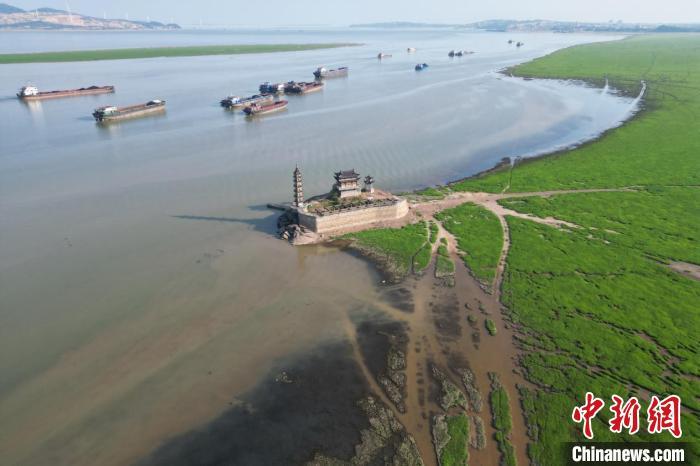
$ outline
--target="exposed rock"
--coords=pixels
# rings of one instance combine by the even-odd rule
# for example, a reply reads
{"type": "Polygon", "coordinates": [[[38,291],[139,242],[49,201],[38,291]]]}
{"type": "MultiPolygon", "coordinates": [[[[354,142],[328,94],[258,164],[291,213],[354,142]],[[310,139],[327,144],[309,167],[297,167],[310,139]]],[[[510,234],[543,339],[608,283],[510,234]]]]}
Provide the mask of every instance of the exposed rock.
{"type": "Polygon", "coordinates": [[[387,367],[389,371],[400,371],[405,370],[406,366],[406,357],[404,352],[392,345],[388,353],[387,358],[387,367]]]}
{"type": "Polygon", "coordinates": [[[453,406],[460,406],[465,409],[467,408],[467,402],[464,395],[455,384],[450,381],[448,377],[434,365],[431,365],[433,377],[438,381],[441,387],[441,396],[439,402],[440,406],[446,411],[453,406]]]}
{"type": "Polygon", "coordinates": [[[470,431],[470,447],[480,450],[485,448],[486,444],[486,440],[485,429],[483,421],[480,416],[473,415],[469,418],[471,418],[471,423],[475,428],[470,431]]]}
{"type": "Polygon", "coordinates": [[[466,391],[469,402],[473,410],[478,413],[482,412],[483,402],[481,394],[476,386],[475,377],[472,371],[466,368],[456,369],[461,378],[466,391]]]}
{"type": "Polygon", "coordinates": [[[383,375],[378,376],[378,381],[386,393],[388,397],[396,407],[401,413],[405,413],[406,409],[403,399],[403,394],[401,388],[396,384],[389,378],[383,375]]]}
{"type": "Polygon", "coordinates": [[[441,414],[433,417],[432,436],[437,458],[441,458],[442,452],[449,442],[451,438],[448,431],[447,417],[441,414]]]}
{"type": "Polygon", "coordinates": [[[423,466],[423,461],[419,454],[415,439],[406,433],[401,439],[401,441],[396,449],[395,454],[392,461],[391,466],[423,466]]]}
{"type": "Polygon", "coordinates": [[[283,371],[275,377],[275,382],[289,384],[293,383],[293,381],[286,372],[287,371],[283,371]]]}
{"type": "Polygon", "coordinates": [[[350,466],[351,464],[350,462],[337,459],[325,456],[319,453],[318,452],[313,459],[307,463],[307,466],[350,466]]]}
{"type": "Polygon", "coordinates": [[[318,453],[306,466],[366,466],[373,465],[396,466],[423,466],[423,462],[420,456],[414,439],[405,430],[403,426],[395,417],[392,411],[374,398],[370,396],[357,402],[367,416],[370,424],[370,428],[361,430],[361,442],[355,448],[355,455],[348,461],[338,460],[318,453]]]}
{"type": "Polygon", "coordinates": [[[390,378],[392,382],[402,389],[405,387],[406,383],[406,376],[404,372],[393,372],[390,374],[390,378]]]}

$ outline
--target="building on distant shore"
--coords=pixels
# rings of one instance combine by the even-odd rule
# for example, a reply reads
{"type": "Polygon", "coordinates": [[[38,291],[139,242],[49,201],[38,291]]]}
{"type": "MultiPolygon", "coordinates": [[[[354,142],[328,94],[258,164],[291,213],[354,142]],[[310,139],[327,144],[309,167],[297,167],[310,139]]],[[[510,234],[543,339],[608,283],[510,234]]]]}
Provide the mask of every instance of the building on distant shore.
{"type": "Polygon", "coordinates": [[[364,188],[360,188],[361,175],[353,169],[337,171],[334,175],[335,182],[328,194],[304,199],[302,176],[301,171],[297,165],[293,173],[293,196],[292,209],[298,217],[298,224],[301,228],[320,235],[329,234],[340,234],[344,232],[354,231],[402,218],[408,213],[409,209],[407,201],[390,193],[374,188],[375,179],[369,175],[364,178],[364,188]]]}

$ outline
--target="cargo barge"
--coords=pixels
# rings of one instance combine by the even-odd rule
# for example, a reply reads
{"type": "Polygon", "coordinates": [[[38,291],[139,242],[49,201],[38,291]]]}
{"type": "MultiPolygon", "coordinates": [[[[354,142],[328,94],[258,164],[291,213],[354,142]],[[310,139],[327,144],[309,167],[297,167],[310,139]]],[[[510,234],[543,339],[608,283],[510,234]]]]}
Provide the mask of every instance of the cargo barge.
{"type": "Polygon", "coordinates": [[[230,96],[220,102],[221,106],[228,110],[235,109],[241,109],[254,104],[260,104],[269,103],[273,101],[273,96],[270,94],[263,95],[254,95],[250,97],[245,98],[241,98],[237,96],[230,96]]]}
{"type": "Polygon", "coordinates": [[[23,86],[17,94],[17,97],[24,100],[37,100],[66,97],[112,93],[116,90],[114,86],[93,86],[82,88],[69,90],[41,91],[35,86],[23,86]]]}
{"type": "Polygon", "coordinates": [[[293,94],[298,94],[302,95],[322,90],[324,85],[322,82],[298,82],[290,81],[285,85],[284,90],[286,93],[293,94]]]}
{"type": "Polygon", "coordinates": [[[279,83],[275,83],[265,82],[259,86],[259,90],[261,94],[280,94],[284,93],[285,84],[279,83]]]}
{"type": "Polygon", "coordinates": [[[319,67],[313,74],[316,79],[332,78],[339,77],[343,77],[348,76],[349,71],[348,67],[341,67],[337,69],[333,69],[329,70],[324,67],[319,67]]]}
{"type": "Polygon", "coordinates": [[[124,107],[108,106],[97,108],[92,115],[99,122],[106,122],[138,117],[151,114],[165,111],[165,101],[156,99],[143,104],[133,105],[124,107]]]}
{"type": "Polygon", "coordinates": [[[280,111],[286,109],[289,101],[283,100],[278,101],[266,104],[255,104],[248,106],[243,109],[244,113],[249,116],[255,116],[268,114],[280,111]]]}

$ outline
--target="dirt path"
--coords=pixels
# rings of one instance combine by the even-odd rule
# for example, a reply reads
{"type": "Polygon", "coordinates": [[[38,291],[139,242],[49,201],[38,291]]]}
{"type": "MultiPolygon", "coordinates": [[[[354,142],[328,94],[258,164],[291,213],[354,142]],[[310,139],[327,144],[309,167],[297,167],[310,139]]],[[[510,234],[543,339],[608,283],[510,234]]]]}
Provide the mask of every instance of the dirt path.
{"type": "Polygon", "coordinates": [[[529,192],[519,193],[507,193],[459,192],[448,195],[444,199],[413,204],[411,207],[414,215],[431,218],[438,212],[445,209],[456,207],[464,203],[469,202],[482,206],[494,214],[498,219],[503,231],[503,245],[497,266],[496,275],[492,284],[492,288],[496,296],[500,296],[500,291],[505,265],[511,242],[509,229],[506,216],[516,217],[559,228],[565,227],[570,228],[580,228],[576,224],[551,217],[544,218],[518,212],[500,205],[498,201],[503,199],[525,197],[550,197],[556,195],[607,192],[631,192],[635,190],[631,187],[624,188],[610,188],[529,192]]]}

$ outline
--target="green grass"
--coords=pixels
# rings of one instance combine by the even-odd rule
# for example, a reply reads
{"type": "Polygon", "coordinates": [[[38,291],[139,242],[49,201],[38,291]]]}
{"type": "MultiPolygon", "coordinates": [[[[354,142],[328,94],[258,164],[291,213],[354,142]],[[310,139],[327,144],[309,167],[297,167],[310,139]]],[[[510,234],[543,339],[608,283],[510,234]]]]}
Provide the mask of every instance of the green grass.
{"type": "Polygon", "coordinates": [[[587,233],[602,241],[607,241],[639,251],[643,251],[649,256],[661,261],[669,259],[683,260],[700,264],[700,248],[697,247],[700,229],[700,204],[697,188],[665,187],[652,187],[633,192],[608,192],[585,194],[560,195],[549,198],[532,197],[505,199],[499,202],[508,208],[542,217],[552,216],[586,227],[587,233]]]}
{"type": "Polygon", "coordinates": [[[426,243],[419,251],[414,258],[413,264],[413,268],[414,272],[420,272],[424,270],[429,266],[430,260],[432,256],[432,250],[429,244],[426,243]]]}
{"type": "Polygon", "coordinates": [[[372,251],[392,264],[400,275],[406,275],[413,270],[420,271],[426,268],[430,261],[431,252],[428,243],[428,230],[425,222],[421,221],[414,224],[407,225],[399,229],[390,228],[367,230],[346,235],[344,237],[356,240],[359,245],[372,251]]]}
{"type": "Polygon", "coordinates": [[[436,199],[442,199],[445,197],[445,193],[442,189],[431,187],[429,187],[416,192],[413,194],[420,196],[436,199]]]}
{"type": "Polygon", "coordinates": [[[331,48],[356,45],[347,43],[319,43],[317,44],[273,44],[217,45],[177,47],[136,48],[118,49],[70,51],[29,53],[0,54],[0,64],[18,64],[31,63],[64,62],[107,60],[136,59],[164,57],[177,57],[215,55],[227,55],[261,53],[284,52],[312,50],[331,48]]]}
{"type": "MultiPolygon", "coordinates": [[[[563,231],[524,220],[510,218],[512,248],[508,259],[503,301],[511,311],[513,320],[523,325],[528,337],[525,344],[529,350],[524,362],[529,380],[551,392],[537,392],[533,416],[542,440],[533,446],[535,457],[546,463],[556,458],[545,446],[581,438],[575,425],[563,429],[553,425],[554,418],[564,419],[587,390],[608,400],[612,394],[675,393],[681,397],[687,409],[700,410],[700,386],[695,378],[700,374],[700,315],[696,304],[700,302],[700,284],[674,273],[652,259],[654,249],[640,250],[626,244],[635,238],[611,238],[607,243],[595,236],[589,238],[590,230],[563,231]]],[[[700,433],[696,418],[689,416],[683,419],[684,434],[696,438],[700,433]]],[[[597,424],[595,438],[612,439],[605,425],[597,424]]],[[[636,438],[656,438],[639,433],[636,438]]],[[[689,256],[698,253],[688,249],[689,256]]]]}
{"type": "MultiPolygon", "coordinates": [[[[513,447],[509,439],[509,435],[512,428],[512,422],[509,405],[509,398],[507,393],[504,388],[500,385],[500,382],[494,382],[490,396],[490,400],[493,422],[493,426],[496,430],[495,435],[499,450],[502,456],[500,464],[510,466],[516,466],[517,464],[513,447]]],[[[557,450],[557,448],[552,449],[557,450]]]]}
{"type": "Polygon", "coordinates": [[[431,221],[429,222],[430,228],[430,243],[433,244],[437,241],[439,230],[438,226],[435,222],[431,221]]]}
{"type": "Polygon", "coordinates": [[[453,275],[455,272],[455,265],[450,256],[446,244],[440,244],[437,250],[436,267],[435,274],[437,278],[453,275]]]}
{"type": "MultiPolygon", "coordinates": [[[[563,152],[555,156],[517,165],[513,172],[510,192],[536,191],[546,189],[567,189],[645,185],[700,185],[700,138],[690,136],[698,133],[698,113],[700,109],[700,35],[667,36],[650,35],[633,37],[621,41],[575,46],[520,66],[513,70],[516,75],[533,77],[574,78],[600,82],[607,76],[613,86],[626,89],[633,93],[639,89],[641,80],[646,80],[648,85],[644,112],[623,127],[609,132],[598,141],[575,150],[563,152]]],[[[499,192],[507,185],[509,175],[508,170],[457,183],[450,187],[455,190],[499,192]]]]}
{"type": "Polygon", "coordinates": [[[486,320],[485,318],[485,326],[490,335],[495,336],[497,332],[497,329],[495,324],[492,320],[487,318],[486,320]]]}
{"type": "Polygon", "coordinates": [[[490,284],[494,278],[503,243],[503,234],[498,218],[486,209],[471,203],[466,203],[457,207],[439,212],[435,217],[440,221],[446,229],[456,237],[459,249],[464,253],[464,261],[476,278],[490,284]]]}
{"type": "Polygon", "coordinates": [[[440,460],[440,466],[466,466],[468,459],[469,420],[465,414],[454,415],[447,418],[448,432],[451,438],[441,453],[440,460]]]}
{"type": "MultiPolygon", "coordinates": [[[[514,69],[516,74],[538,77],[581,78],[600,83],[607,75],[613,85],[635,93],[642,78],[649,84],[644,111],[635,119],[581,148],[515,166],[510,192],[638,186],[635,192],[575,194],[541,198],[506,199],[501,204],[517,211],[567,220],[582,227],[562,230],[516,218],[508,218],[512,244],[507,260],[502,299],[518,329],[526,351],[523,363],[527,379],[540,389],[528,391],[524,403],[531,438],[528,453],[538,464],[558,464],[561,460],[557,446],[564,442],[582,440],[581,427],[570,421],[571,411],[588,390],[610,403],[610,395],[639,396],[643,411],[647,408],[649,394],[678,394],[683,400],[683,440],[700,438],[697,414],[700,410],[700,283],[670,271],[664,264],[672,259],[700,264],[700,136],[700,35],[676,36],[637,36],[626,40],[572,47],[514,69]]],[[[610,413],[606,407],[594,421],[595,441],[670,441],[671,436],[645,434],[646,422],[642,415],[640,432],[635,436],[609,433],[607,423],[610,413]]],[[[509,172],[501,172],[454,184],[453,189],[497,192],[507,185],[509,172]]]]}

